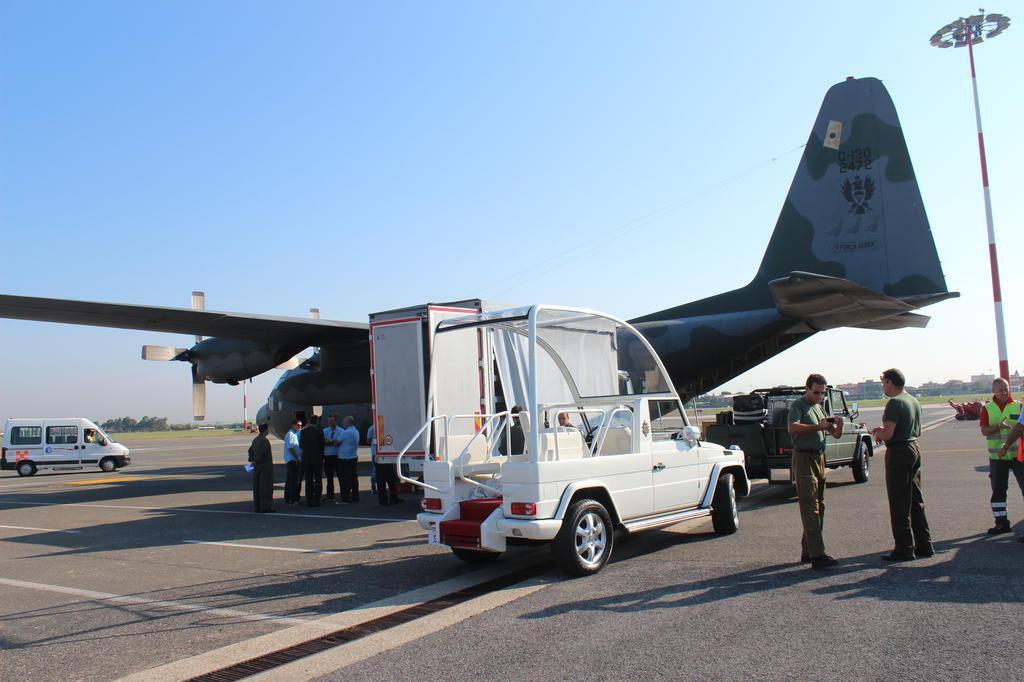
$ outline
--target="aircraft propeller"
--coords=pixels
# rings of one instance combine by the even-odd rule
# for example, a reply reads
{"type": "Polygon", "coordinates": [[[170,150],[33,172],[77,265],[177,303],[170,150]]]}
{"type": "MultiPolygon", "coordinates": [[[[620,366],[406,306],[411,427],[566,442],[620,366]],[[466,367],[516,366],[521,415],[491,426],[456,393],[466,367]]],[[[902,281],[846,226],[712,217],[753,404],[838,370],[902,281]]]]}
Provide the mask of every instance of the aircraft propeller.
{"type": "MultiPolygon", "coordinates": [[[[156,345],[143,345],[142,350],[142,359],[154,361],[191,361],[193,417],[197,422],[205,419],[206,394],[205,379],[199,375],[197,366],[190,356],[190,349],[156,345]]],[[[193,291],[191,295],[191,306],[192,310],[200,311],[205,310],[205,293],[201,291],[193,291]]],[[[203,335],[195,335],[196,344],[202,343],[203,335]]]]}

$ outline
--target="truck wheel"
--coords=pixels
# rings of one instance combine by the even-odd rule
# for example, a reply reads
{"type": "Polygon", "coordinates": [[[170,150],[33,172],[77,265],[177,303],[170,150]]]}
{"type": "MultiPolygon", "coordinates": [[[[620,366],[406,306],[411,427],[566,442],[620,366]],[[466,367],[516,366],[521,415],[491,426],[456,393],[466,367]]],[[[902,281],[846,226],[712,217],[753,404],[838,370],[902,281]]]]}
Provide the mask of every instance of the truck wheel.
{"type": "Polygon", "coordinates": [[[483,551],[472,550],[459,547],[451,547],[453,554],[462,561],[473,564],[480,564],[491,563],[497,560],[501,552],[483,551]]]}
{"type": "Polygon", "coordinates": [[[855,482],[860,483],[866,483],[869,479],[869,458],[867,453],[867,449],[863,440],[858,440],[854,455],[853,462],[851,466],[855,482]]]}
{"type": "Polygon", "coordinates": [[[738,510],[733,473],[724,473],[719,477],[712,503],[712,520],[715,533],[721,535],[728,535],[736,532],[739,525],[738,510]]]}
{"type": "Polygon", "coordinates": [[[102,471],[109,473],[115,471],[117,467],[114,458],[104,458],[100,463],[100,467],[102,471]]]}
{"type": "Polygon", "coordinates": [[[596,573],[606,564],[612,552],[614,541],[614,533],[610,515],[602,504],[592,499],[582,499],[572,504],[567,511],[561,527],[552,544],[552,551],[555,562],[563,571],[572,576],[584,576],[596,573]]]}
{"type": "Polygon", "coordinates": [[[17,470],[19,476],[25,477],[34,475],[36,472],[36,467],[33,463],[25,461],[18,465],[17,470]]]}

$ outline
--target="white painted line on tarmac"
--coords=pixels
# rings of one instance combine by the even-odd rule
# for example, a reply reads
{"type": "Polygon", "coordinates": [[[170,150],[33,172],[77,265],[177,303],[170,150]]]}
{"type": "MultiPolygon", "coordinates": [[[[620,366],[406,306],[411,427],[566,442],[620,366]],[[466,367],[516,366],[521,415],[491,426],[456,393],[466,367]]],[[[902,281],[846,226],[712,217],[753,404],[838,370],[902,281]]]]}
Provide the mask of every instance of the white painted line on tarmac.
{"type": "Polygon", "coordinates": [[[39,591],[63,594],[95,601],[134,605],[216,615],[252,621],[263,621],[295,626],[313,622],[307,619],[256,613],[227,608],[206,607],[175,601],[146,599],[139,597],[99,592],[55,585],[0,578],[0,585],[4,585],[39,591]]]}
{"type": "MultiPolygon", "coordinates": [[[[548,560],[549,552],[539,550],[526,553],[509,561],[419,588],[352,609],[318,619],[302,625],[273,632],[133,674],[122,679],[134,682],[166,682],[170,680],[184,680],[298,644],[334,631],[351,627],[412,607],[548,560]]],[[[378,634],[394,633],[398,628],[391,628],[378,634]]],[[[525,583],[517,586],[521,588],[532,583],[525,583]]],[[[384,650],[379,643],[377,649],[384,650]]]]}
{"type": "Polygon", "coordinates": [[[77,534],[81,532],[77,530],[66,530],[43,528],[6,525],[0,525],[0,528],[5,529],[25,530],[34,531],[47,532],[64,533],[77,534]]]}
{"type": "MultiPolygon", "coordinates": [[[[19,501],[15,502],[0,501],[0,505],[9,506],[49,506],[60,507],[64,506],[112,509],[138,510],[219,514],[256,516],[256,512],[230,510],[220,510],[189,508],[142,506],[126,505],[110,505],[91,503],[64,503],[19,501]]],[[[260,515],[269,518],[280,518],[284,517],[329,519],[347,521],[369,521],[399,523],[417,523],[416,519],[402,519],[378,517],[336,516],[332,515],[276,513],[272,515],[260,515]]]]}
{"type": "Polygon", "coordinates": [[[550,578],[538,577],[520,584],[482,595],[476,598],[412,621],[327,650],[247,678],[254,681],[273,682],[293,680],[297,682],[328,674],[340,669],[360,662],[380,653],[391,650],[458,624],[472,617],[497,608],[539,591],[551,584],[550,578]]]}
{"type": "Polygon", "coordinates": [[[281,551],[288,552],[312,554],[334,555],[343,553],[345,552],[334,550],[310,549],[275,546],[258,545],[215,541],[183,540],[184,544],[203,545],[208,545],[248,549],[281,551]]]}

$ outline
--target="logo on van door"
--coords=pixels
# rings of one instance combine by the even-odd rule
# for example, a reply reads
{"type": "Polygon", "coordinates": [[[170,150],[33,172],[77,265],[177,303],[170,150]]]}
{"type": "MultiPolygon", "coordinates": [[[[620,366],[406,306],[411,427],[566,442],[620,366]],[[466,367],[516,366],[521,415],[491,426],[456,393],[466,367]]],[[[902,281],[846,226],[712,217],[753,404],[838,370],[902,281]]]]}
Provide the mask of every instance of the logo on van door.
{"type": "Polygon", "coordinates": [[[53,450],[54,449],[50,446],[46,446],[44,450],[45,453],[48,454],[52,454],[53,450]]]}

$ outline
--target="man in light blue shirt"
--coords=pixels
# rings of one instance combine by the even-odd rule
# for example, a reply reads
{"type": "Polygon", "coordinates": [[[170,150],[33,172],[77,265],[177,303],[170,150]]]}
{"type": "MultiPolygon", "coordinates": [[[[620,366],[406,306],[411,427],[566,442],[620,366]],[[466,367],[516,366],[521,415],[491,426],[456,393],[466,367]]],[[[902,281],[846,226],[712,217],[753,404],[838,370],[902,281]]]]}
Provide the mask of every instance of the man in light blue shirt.
{"type": "Polygon", "coordinates": [[[286,478],[284,496],[285,504],[297,504],[300,498],[301,472],[301,452],[298,435],[302,423],[297,418],[291,425],[290,430],[284,435],[284,460],[286,464],[286,478]]]}
{"type": "Polygon", "coordinates": [[[352,416],[345,416],[342,421],[342,428],[338,439],[338,464],[340,484],[340,503],[359,502],[359,495],[357,469],[358,448],[360,437],[352,416]]]}
{"type": "Polygon", "coordinates": [[[324,430],[325,447],[324,456],[324,469],[326,481],[326,499],[334,499],[334,479],[337,474],[339,481],[339,491],[341,487],[340,473],[338,469],[338,456],[342,430],[337,424],[337,416],[332,414],[328,418],[328,426],[324,430]]]}

